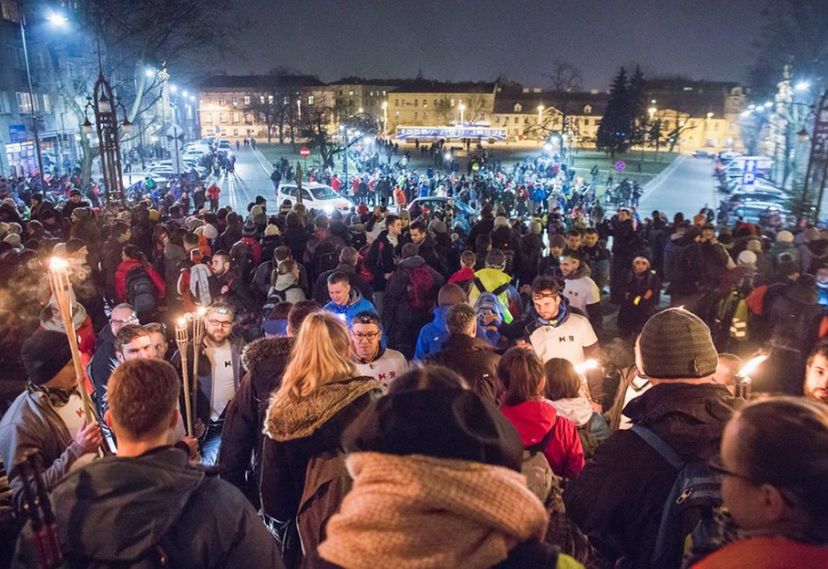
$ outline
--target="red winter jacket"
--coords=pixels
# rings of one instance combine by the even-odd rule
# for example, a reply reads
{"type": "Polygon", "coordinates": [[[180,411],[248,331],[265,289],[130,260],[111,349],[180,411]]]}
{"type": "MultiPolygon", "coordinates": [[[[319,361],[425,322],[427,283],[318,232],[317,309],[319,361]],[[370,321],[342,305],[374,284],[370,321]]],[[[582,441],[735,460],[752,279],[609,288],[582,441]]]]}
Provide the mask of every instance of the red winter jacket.
{"type": "Polygon", "coordinates": [[[513,406],[504,405],[501,410],[508,420],[513,424],[520,436],[524,447],[530,447],[540,442],[550,430],[555,431],[544,452],[552,470],[558,475],[567,478],[576,478],[584,468],[585,460],[581,443],[574,424],[563,417],[557,416],[557,411],[547,400],[529,401],[513,406]]]}
{"type": "Polygon", "coordinates": [[[116,299],[120,302],[126,302],[126,275],[132,270],[139,267],[145,270],[154,284],[158,292],[158,299],[161,300],[165,298],[166,286],[164,281],[153,267],[149,264],[136,259],[128,259],[121,262],[117,268],[114,277],[114,282],[116,299]]]}

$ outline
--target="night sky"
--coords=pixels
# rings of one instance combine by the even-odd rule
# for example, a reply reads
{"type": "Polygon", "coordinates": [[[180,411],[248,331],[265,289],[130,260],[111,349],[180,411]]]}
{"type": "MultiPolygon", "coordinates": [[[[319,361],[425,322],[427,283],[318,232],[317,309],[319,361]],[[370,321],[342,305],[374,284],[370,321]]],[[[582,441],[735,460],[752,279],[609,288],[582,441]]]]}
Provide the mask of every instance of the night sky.
{"type": "Polygon", "coordinates": [[[499,73],[530,86],[547,86],[544,76],[554,59],[568,61],[582,70],[584,88],[606,89],[619,65],[640,63],[646,74],[679,74],[696,79],[743,81],[753,59],[752,46],[761,27],[760,9],[768,0],[569,0],[565,1],[427,0],[306,0],[302,1],[238,0],[232,12],[251,21],[247,37],[237,43],[246,51],[243,55],[229,55],[218,66],[229,74],[262,73],[274,67],[285,66],[332,80],[351,74],[366,77],[414,77],[421,68],[426,77],[447,80],[493,80],[499,73]]]}

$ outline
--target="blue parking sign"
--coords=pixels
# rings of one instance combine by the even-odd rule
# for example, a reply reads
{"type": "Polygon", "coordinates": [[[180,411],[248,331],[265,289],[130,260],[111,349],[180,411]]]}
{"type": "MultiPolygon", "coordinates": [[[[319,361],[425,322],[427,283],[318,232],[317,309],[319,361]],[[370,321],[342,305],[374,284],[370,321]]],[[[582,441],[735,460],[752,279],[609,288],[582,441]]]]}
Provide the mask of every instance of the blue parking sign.
{"type": "Polygon", "coordinates": [[[742,186],[752,186],[755,184],[757,168],[757,161],[753,160],[746,160],[744,166],[742,181],[742,186]]]}

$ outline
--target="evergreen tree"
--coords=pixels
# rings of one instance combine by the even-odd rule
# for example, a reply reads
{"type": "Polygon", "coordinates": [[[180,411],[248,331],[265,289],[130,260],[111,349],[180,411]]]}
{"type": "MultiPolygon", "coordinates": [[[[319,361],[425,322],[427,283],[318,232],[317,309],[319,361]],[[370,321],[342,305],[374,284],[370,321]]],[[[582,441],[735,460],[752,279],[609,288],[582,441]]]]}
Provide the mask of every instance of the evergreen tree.
{"type": "Polygon", "coordinates": [[[596,145],[598,149],[610,153],[614,159],[616,153],[622,153],[628,151],[630,144],[630,123],[629,86],[626,71],[622,66],[611,85],[607,106],[598,129],[596,139],[596,145]]]}
{"type": "Polygon", "coordinates": [[[628,94],[628,106],[627,110],[630,136],[629,141],[631,146],[643,145],[647,138],[648,126],[647,103],[647,96],[644,76],[639,66],[636,66],[635,71],[629,82],[628,94]]]}

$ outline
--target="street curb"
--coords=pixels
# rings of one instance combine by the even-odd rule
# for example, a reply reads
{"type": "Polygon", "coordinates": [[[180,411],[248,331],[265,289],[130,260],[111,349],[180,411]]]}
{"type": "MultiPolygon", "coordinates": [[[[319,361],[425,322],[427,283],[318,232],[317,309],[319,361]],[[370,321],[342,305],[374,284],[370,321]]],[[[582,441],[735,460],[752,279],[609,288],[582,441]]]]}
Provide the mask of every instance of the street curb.
{"type": "Polygon", "coordinates": [[[642,194],[639,199],[639,203],[645,199],[648,195],[657,189],[678,166],[679,164],[684,162],[689,156],[682,154],[675,158],[671,164],[651,180],[644,185],[642,194]]]}

